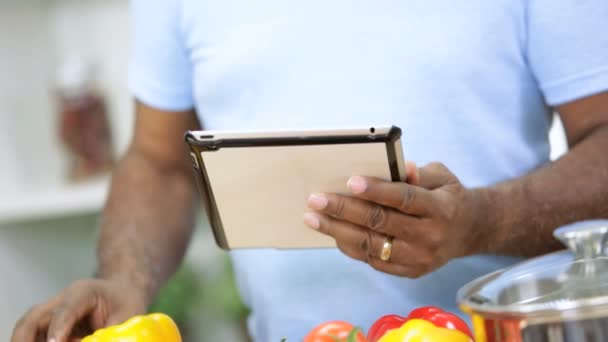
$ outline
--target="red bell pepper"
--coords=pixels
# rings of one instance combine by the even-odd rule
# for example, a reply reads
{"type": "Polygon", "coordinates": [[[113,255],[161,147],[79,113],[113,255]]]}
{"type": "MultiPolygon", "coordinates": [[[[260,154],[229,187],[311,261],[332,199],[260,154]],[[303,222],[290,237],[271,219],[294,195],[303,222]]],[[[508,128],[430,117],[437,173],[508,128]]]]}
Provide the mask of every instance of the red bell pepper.
{"type": "Polygon", "coordinates": [[[431,322],[435,326],[459,331],[465,334],[473,340],[473,335],[466,322],[452,313],[446,312],[439,308],[434,306],[428,306],[426,307],[421,307],[411,311],[407,317],[403,317],[396,315],[391,315],[383,316],[374,323],[368,332],[368,338],[369,342],[376,342],[390,330],[398,328],[410,320],[419,319],[425,320],[431,322]]]}
{"type": "Polygon", "coordinates": [[[371,327],[368,332],[367,338],[369,342],[375,342],[379,340],[386,332],[390,330],[399,328],[407,322],[408,318],[395,315],[386,315],[377,320],[371,327]]]}
{"type": "Polygon", "coordinates": [[[421,318],[430,322],[439,327],[443,327],[448,329],[461,331],[472,339],[473,339],[473,335],[471,331],[466,322],[459,317],[451,313],[447,312],[431,312],[421,318]]]}
{"type": "Polygon", "coordinates": [[[409,319],[423,319],[423,317],[426,317],[430,315],[430,314],[442,312],[444,311],[440,308],[435,306],[423,306],[425,307],[420,307],[415,309],[411,311],[407,317],[409,319]]]}

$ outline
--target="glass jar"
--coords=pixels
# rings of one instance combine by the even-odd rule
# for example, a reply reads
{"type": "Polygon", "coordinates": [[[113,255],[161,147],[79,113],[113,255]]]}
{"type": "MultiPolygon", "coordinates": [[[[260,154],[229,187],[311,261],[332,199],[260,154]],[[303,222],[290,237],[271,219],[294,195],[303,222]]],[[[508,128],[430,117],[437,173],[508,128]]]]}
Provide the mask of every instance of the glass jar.
{"type": "Polygon", "coordinates": [[[82,58],[71,58],[62,65],[59,71],[56,89],[56,96],[58,107],[58,130],[60,140],[68,152],[69,161],[68,178],[74,181],[88,178],[108,172],[113,165],[112,142],[107,113],[107,107],[103,97],[95,83],[93,67],[82,58]]]}

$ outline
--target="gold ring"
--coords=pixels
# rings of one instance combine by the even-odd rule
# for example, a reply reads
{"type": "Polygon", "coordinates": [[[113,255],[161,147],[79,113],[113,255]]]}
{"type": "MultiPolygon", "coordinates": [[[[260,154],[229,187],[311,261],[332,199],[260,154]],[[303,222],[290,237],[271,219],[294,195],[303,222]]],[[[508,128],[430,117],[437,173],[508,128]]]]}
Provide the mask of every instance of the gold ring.
{"type": "Polygon", "coordinates": [[[381,251],[380,258],[381,260],[386,262],[390,259],[392,250],[393,242],[393,238],[391,237],[386,237],[381,251]]]}

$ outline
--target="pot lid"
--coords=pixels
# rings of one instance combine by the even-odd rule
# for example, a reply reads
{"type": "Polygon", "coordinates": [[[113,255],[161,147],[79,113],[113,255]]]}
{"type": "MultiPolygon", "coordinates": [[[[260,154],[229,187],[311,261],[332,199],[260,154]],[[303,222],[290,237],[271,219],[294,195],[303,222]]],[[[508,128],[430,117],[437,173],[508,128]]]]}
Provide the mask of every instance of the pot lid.
{"type": "Polygon", "coordinates": [[[608,236],[608,220],[590,220],[565,226],[555,231],[554,236],[567,246],[567,250],[562,251],[527,260],[510,268],[487,275],[468,284],[459,291],[458,298],[463,310],[484,314],[511,315],[515,317],[556,317],[573,316],[577,318],[584,317],[593,317],[599,315],[608,316],[608,257],[606,247],[608,236]]]}

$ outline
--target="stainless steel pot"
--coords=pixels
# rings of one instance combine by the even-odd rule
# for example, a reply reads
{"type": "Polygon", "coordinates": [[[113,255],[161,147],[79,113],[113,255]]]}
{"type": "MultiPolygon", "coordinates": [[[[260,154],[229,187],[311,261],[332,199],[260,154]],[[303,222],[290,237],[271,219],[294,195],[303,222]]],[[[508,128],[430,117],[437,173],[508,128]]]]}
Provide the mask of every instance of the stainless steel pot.
{"type": "Polygon", "coordinates": [[[529,260],[514,266],[488,275],[473,281],[461,289],[458,294],[458,300],[463,311],[471,315],[476,338],[476,342],[608,342],[608,257],[606,249],[608,238],[608,219],[581,222],[560,228],[555,232],[555,236],[567,246],[568,250],[557,252],[529,260]]]}

